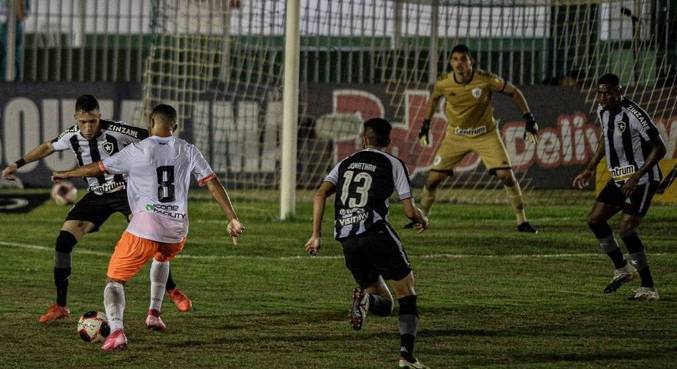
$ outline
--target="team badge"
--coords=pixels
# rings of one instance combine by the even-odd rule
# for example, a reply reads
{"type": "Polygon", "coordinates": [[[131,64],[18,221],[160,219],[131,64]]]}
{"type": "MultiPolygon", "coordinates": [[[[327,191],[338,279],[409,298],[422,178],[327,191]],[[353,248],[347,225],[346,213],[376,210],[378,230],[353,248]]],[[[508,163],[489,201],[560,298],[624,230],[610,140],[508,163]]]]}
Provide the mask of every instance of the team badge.
{"type": "Polygon", "coordinates": [[[472,89],[471,93],[475,98],[479,98],[481,96],[482,92],[482,91],[479,87],[477,88],[472,89]]]}
{"type": "Polygon", "coordinates": [[[114,147],[113,143],[106,141],[104,141],[102,145],[103,150],[109,154],[110,155],[112,155],[114,152],[114,147]]]}
{"type": "Polygon", "coordinates": [[[617,126],[620,132],[624,132],[626,128],[626,123],[623,121],[619,121],[621,122],[618,122],[617,126]]]}

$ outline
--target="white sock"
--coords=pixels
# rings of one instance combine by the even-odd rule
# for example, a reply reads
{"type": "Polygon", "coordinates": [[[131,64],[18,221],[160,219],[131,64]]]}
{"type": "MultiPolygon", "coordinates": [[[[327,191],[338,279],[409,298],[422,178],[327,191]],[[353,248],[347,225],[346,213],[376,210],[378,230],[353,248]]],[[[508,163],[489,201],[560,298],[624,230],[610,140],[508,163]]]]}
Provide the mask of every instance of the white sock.
{"type": "Polygon", "coordinates": [[[123,284],[116,282],[109,282],[104,289],[104,305],[109,325],[112,332],[123,328],[123,318],[125,306],[125,296],[123,284]]]}
{"type": "Polygon", "coordinates": [[[151,283],[150,294],[150,304],[149,309],[153,309],[159,312],[161,309],[162,304],[169,272],[170,265],[169,262],[160,262],[154,259],[153,260],[150,270],[150,279],[151,283]]]}

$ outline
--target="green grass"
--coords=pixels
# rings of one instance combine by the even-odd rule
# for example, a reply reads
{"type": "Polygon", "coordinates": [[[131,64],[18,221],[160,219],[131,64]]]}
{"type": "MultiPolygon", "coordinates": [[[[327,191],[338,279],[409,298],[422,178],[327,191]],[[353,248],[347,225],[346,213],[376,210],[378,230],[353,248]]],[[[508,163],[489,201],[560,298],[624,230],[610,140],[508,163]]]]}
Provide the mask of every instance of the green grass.
{"type": "MultiPolygon", "coordinates": [[[[0,368],[395,368],[399,342],[396,317],[369,317],[362,332],[351,331],[346,317],[353,280],[343,264],[340,245],[331,239],[331,208],[327,209],[322,257],[310,258],[302,250],[310,231],[310,204],[300,204],[294,221],[276,221],[276,202],[236,199],[236,205],[247,230],[238,247],[230,243],[217,204],[205,201],[194,201],[191,206],[191,232],[184,252],[172,265],[177,284],[193,298],[195,310],[187,314],[178,313],[166,299],[163,317],[169,329],[159,335],[147,332],[143,323],[149,300],[147,267],[127,285],[126,329],[130,343],[126,351],[102,354],[98,344],[87,344],[76,337],[76,318],[86,310],[101,309],[107,259],[126,222],[117,214],[97,233],[90,235],[76,246],[69,298],[73,318],[45,326],[36,323],[38,317],[54,299],[52,276],[54,241],[67,209],[49,203],[24,215],[0,215],[2,257],[0,267],[0,368]]],[[[677,352],[677,255],[674,251],[677,209],[655,205],[645,220],[640,233],[649,251],[649,259],[662,300],[655,302],[632,302],[625,299],[638,282],[632,281],[615,294],[605,295],[600,292],[612,274],[609,261],[598,253],[596,243],[584,220],[592,200],[584,204],[529,207],[529,215],[541,232],[538,236],[514,233],[514,222],[508,205],[463,205],[441,204],[434,209],[432,228],[420,236],[400,228],[405,222],[399,204],[391,207],[391,218],[404,243],[416,272],[421,318],[416,352],[422,361],[433,368],[674,368],[677,352]]]]}

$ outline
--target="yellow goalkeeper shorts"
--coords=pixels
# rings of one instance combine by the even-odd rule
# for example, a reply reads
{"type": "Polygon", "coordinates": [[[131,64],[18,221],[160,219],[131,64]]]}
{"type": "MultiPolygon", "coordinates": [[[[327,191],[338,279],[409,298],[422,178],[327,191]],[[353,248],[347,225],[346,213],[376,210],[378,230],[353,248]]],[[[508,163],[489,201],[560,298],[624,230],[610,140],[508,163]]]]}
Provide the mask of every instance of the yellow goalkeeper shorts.
{"type": "Polygon", "coordinates": [[[511,163],[502,140],[496,129],[479,136],[472,137],[456,135],[451,131],[447,131],[444,139],[436,154],[431,170],[446,172],[451,172],[455,166],[459,164],[466,154],[473,152],[477,153],[480,157],[488,171],[492,173],[499,169],[507,169],[511,168],[511,163]]]}

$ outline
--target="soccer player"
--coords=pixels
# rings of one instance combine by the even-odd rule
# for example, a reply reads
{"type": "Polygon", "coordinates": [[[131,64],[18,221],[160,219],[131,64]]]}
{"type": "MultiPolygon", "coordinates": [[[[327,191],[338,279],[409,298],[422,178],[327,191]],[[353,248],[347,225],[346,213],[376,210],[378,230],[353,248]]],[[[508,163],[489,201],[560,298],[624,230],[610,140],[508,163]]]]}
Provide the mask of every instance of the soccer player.
{"type": "MultiPolygon", "coordinates": [[[[535,143],[537,139],[538,126],[521,91],[509,82],[494,74],[474,67],[474,61],[467,46],[458,44],[452,50],[450,62],[453,71],[439,79],[435,84],[426,111],[422,127],[419,132],[420,142],[426,146],[430,144],[429,132],[432,119],[441,98],[445,98],[445,110],[448,122],[445,138],[438,150],[421,195],[421,208],[428,216],[435,200],[437,188],[447,176],[452,175],[454,167],[458,165],[467,153],[474,151],[479,155],[490,174],[496,175],[504,185],[517,220],[517,230],[521,232],[537,233],[533,226],[527,221],[521,189],[511,168],[511,163],[493,117],[492,92],[498,92],[510,96],[514,104],[520,111],[526,121],[525,132],[525,139],[535,143]]],[[[411,223],[405,227],[412,227],[411,223]]]]}
{"type": "Polygon", "coordinates": [[[647,259],[644,246],[637,233],[637,229],[648,210],[653,196],[661,179],[661,174],[658,162],[666,153],[666,148],[656,127],[647,113],[635,103],[624,96],[619,77],[613,74],[606,74],[598,80],[597,100],[599,104],[597,111],[603,134],[603,138],[593,157],[584,170],[573,179],[573,186],[582,189],[588,185],[598,163],[606,156],[607,167],[612,177],[597,197],[588,218],[588,225],[598,240],[601,250],[609,256],[615,267],[613,279],[604,289],[604,293],[613,293],[623,284],[639,274],[641,285],[630,298],[634,300],[658,300],[659,296],[654,284],[647,259]],[[621,211],[620,236],[628,251],[630,263],[627,262],[617,244],[611,228],[607,222],[612,216],[621,211]]]}
{"type": "Polygon", "coordinates": [[[65,172],[55,172],[53,178],[59,180],[79,176],[95,176],[107,173],[128,176],[128,190],[127,194],[133,217],[117,244],[109,262],[107,274],[108,282],[104,291],[104,304],[111,332],[101,348],[106,352],[124,348],[127,343],[123,325],[123,315],[125,307],[124,285],[152,258],[151,275],[151,291],[156,291],[157,299],[153,299],[145,322],[148,329],[163,330],[167,327],[160,317],[162,298],[165,287],[169,270],[169,263],[183,248],[188,230],[188,217],[187,206],[191,175],[195,175],[200,186],[206,185],[228,219],[227,230],[234,242],[245,228],[238,220],[227,193],[198,149],[193,145],[173,136],[177,123],[176,109],[168,105],[160,104],[153,109],[150,115],[150,137],[140,142],[131,144],[119,152],[100,161],[65,172]]]}
{"type": "MultiPolygon", "coordinates": [[[[126,175],[119,175],[102,174],[86,178],[90,190],[69,212],[56,240],[55,255],[54,278],[56,289],[56,302],[49,307],[46,313],[39,318],[39,322],[46,324],[58,319],[69,317],[70,311],[67,305],[67,294],[72,263],[71,253],[75,245],[86,234],[98,231],[101,226],[113,213],[120,212],[128,219],[131,215],[126,193],[126,175]]],[[[12,179],[18,168],[28,163],[40,160],[56,152],[70,149],[76,156],[80,166],[105,159],[131,143],[140,141],[148,136],[147,130],[116,122],[101,119],[98,100],[93,95],[82,95],[76,99],[74,116],[76,124],[63,132],[57,137],[36,147],[23,157],[5,168],[2,172],[2,177],[12,179]]],[[[178,289],[170,274],[167,285],[167,293],[179,311],[185,312],[191,309],[192,301],[178,289]]]]}
{"type": "Polygon", "coordinates": [[[335,238],[342,244],[346,264],[360,288],[354,288],[351,312],[351,322],[353,329],[360,330],[368,312],[378,316],[390,316],[393,306],[393,298],[384,280],[391,280],[399,303],[399,327],[401,342],[399,368],[427,368],[413,356],[414,345],[418,322],[418,313],[414,277],[408,258],[397,235],[388,222],[389,197],[395,190],[404,208],[405,215],[416,224],[414,228],[421,232],[426,229],[428,222],[422,212],[415,207],[411,194],[408,172],[402,161],[384,151],[390,142],[391,123],[383,119],[375,118],[365,122],[362,140],[365,148],[338,163],[325,178],[314,197],[312,235],[305,245],[305,250],[314,256],[319,251],[322,221],[327,197],[335,193],[335,238]]]}

